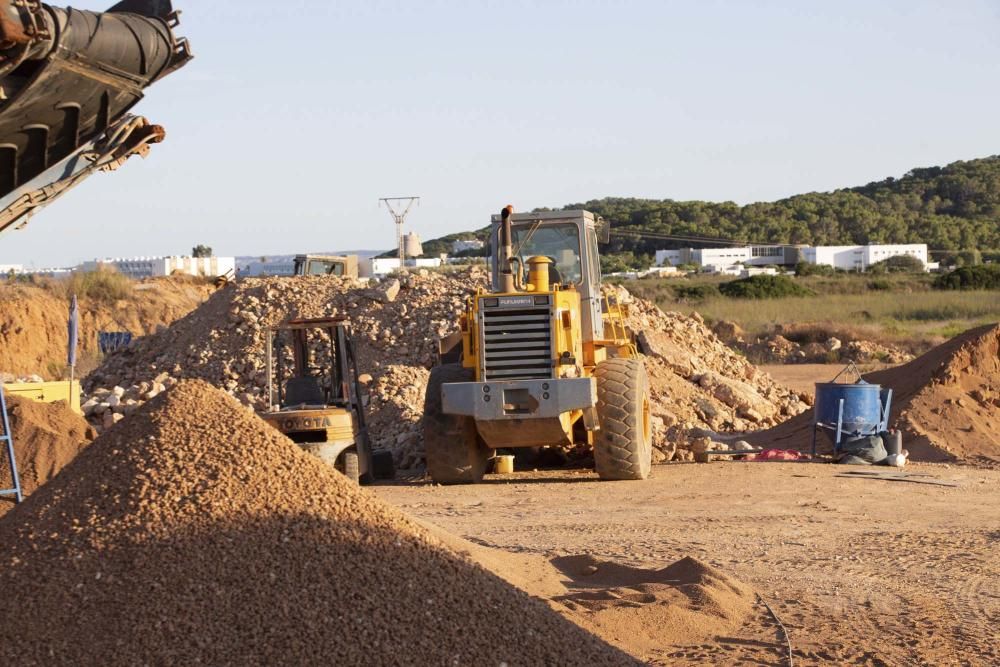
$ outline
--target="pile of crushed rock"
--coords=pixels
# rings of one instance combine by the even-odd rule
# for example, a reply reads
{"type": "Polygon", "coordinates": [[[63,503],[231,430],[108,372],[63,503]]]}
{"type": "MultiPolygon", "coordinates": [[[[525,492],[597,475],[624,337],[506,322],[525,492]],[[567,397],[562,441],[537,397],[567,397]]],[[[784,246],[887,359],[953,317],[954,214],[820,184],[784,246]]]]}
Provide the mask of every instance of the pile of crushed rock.
{"type": "Polygon", "coordinates": [[[652,393],[655,460],[693,460],[694,436],[707,430],[719,433],[752,431],[770,428],[808,409],[811,397],[799,394],[779,384],[715,336],[699,315],[686,316],[675,312],[665,312],[650,302],[632,297],[623,287],[608,287],[626,308],[626,328],[635,335],[639,349],[644,354],[652,393]]]}
{"type": "Polygon", "coordinates": [[[371,285],[333,276],[247,279],[216,293],[208,301],[164,331],[133,341],[130,347],[107,358],[84,382],[87,398],[82,408],[93,424],[105,429],[183,378],[203,379],[229,393],[250,409],[266,410],[265,335],[267,328],[292,318],[348,317],[351,323],[361,376],[370,393],[369,425],[375,447],[393,450],[400,468],[412,468],[421,462],[420,413],[430,366],[435,365],[438,340],[451,332],[469,294],[487,283],[486,273],[475,268],[451,276],[426,272],[405,274],[371,285]]]}
{"type": "Polygon", "coordinates": [[[156,397],[86,448],[61,474],[0,520],[0,586],[9,602],[0,608],[0,660],[5,664],[228,664],[630,665],[638,662],[450,549],[399,512],[302,451],[227,395],[203,382],[186,381],[156,397]]]}
{"type": "MultiPolygon", "coordinates": [[[[371,286],[338,277],[249,278],[216,293],[206,303],[162,332],[135,340],[130,347],[107,358],[85,381],[85,415],[100,428],[108,428],[183,378],[203,379],[232,395],[250,409],[266,409],[265,334],[267,327],[297,317],[347,316],[352,324],[362,378],[370,393],[369,424],[374,447],[393,450],[399,469],[419,468],[423,462],[421,427],[423,396],[431,367],[436,363],[439,340],[453,331],[468,296],[488,284],[485,270],[474,267],[449,274],[421,272],[393,276],[371,286]]],[[[641,334],[640,343],[647,354],[654,400],[656,458],[661,461],[692,456],[685,450],[677,451],[675,442],[687,442],[681,435],[691,428],[741,431],[766,428],[808,408],[803,398],[783,388],[724,345],[699,319],[662,311],[619,288],[610,288],[631,305],[628,326],[641,334]]]]}

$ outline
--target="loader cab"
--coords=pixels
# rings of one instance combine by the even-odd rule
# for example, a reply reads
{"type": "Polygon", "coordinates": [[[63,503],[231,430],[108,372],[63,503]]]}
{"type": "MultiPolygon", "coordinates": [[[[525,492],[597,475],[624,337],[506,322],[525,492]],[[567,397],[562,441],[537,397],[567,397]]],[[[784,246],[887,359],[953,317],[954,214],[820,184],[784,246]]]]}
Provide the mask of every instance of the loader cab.
{"type": "Polygon", "coordinates": [[[331,275],[341,277],[358,277],[358,265],[356,256],[297,255],[294,261],[294,275],[301,276],[331,275]]]}
{"type": "MultiPolygon", "coordinates": [[[[603,338],[603,328],[600,285],[602,280],[598,247],[599,243],[607,243],[608,227],[604,219],[588,211],[573,210],[515,214],[511,218],[512,247],[516,270],[521,271],[520,282],[527,283],[530,258],[547,257],[552,263],[549,268],[550,282],[554,289],[574,289],[580,293],[582,310],[582,329],[591,341],[603,338]]],[[[500,249],[500,215],[493,215],[490,241],[490,256],[493,290],[499,293],[502,288],[499,263],[500,249]]]]}

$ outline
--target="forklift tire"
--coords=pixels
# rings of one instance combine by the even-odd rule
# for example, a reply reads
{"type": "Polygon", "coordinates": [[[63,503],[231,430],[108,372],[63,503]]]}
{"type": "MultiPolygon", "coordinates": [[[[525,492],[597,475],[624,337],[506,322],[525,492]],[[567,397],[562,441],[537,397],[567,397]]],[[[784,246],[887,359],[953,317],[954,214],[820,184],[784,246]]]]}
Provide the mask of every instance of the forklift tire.
{"type": "Polygon", "coordinates": [[[632,358],[613,358],[600,363],[595,370],[598,400],[597,407],[600,430],[595,433],[594,457],[596,470],[602,480],[645,480],[650,474],[652,453],[649,387],[648,378],[642,360],[632,358]]]}
{"type": "Polygon", "coordinates": [[[353,484],[360,484],[360,469],[358,453],[354,451],[348,451],[344,452],[343,457],[344,474],[353,484]]]}
{"type": "Polygon", "coordinates": [[[473,380],[473,372],[457,364],[448,364],[432,368],[425,396],[423,432],[428,474],[434,482],[442,484],[468,484],[481,482],[492,453],[479,438],[474,419],[468,416],[444,414],[442,410],[442,384],[458,382],[468,382],[473,380]]]}
{"type": "Polygon", "coordinates": [[[391,451],[387,450],[378,450],[372,453],[372,459],[373,477],[377,480],[391,480],[395,478],[395,470],[394,459],[391,451]]]}

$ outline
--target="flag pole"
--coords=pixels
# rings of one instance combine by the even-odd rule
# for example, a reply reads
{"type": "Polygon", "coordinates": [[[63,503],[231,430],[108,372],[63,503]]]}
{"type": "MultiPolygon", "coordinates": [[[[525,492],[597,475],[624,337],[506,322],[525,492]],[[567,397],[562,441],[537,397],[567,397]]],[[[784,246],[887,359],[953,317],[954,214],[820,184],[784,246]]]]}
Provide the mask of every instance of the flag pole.
{"type": "Polygon", "coordinates": [[[78,303],[76,295],[74,294],[71,301],[69,318],[67,326],[68,332],[68,340],[67,361],[70,368],[70,384],[68,398],[68,403],[71,408],[74,406],[74,396],[73,392],[75,377],[75,366],[77,359],[77,351],[79,331],[79,318],[78,303]]]}

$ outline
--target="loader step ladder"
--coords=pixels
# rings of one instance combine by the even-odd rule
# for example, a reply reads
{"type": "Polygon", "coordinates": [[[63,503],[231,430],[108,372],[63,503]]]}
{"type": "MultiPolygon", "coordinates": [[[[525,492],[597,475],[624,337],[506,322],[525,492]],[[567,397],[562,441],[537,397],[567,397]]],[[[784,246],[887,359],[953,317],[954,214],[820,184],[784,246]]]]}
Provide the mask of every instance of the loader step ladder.
{"type": "Polygon", "coordinates": [[[11,477],[13,485],[12,489],[4,490],[0,489],[0,497],[5,496],[14,496],[17,503],[22,502],[23,496],[17,468],[12,435],[10,429],[6,403],[2,384],[0,384],[0,426],[2,426],[2,435],[0,435],[0,444],[5,445],[6,454],[11,472],[11,477]]]}

